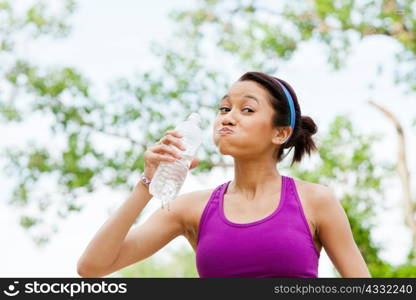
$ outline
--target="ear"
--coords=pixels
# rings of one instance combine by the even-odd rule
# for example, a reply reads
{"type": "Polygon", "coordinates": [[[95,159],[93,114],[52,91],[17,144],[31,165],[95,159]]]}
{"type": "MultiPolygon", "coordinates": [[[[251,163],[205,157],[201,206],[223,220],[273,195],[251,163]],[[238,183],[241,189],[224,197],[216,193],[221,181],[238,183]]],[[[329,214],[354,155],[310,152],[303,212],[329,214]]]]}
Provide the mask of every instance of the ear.
{"type": "Polygon", "coordinates": [[[272,142],[273,143],[277,145],[281,145],[285,143],[289,137],[291,133],[291,129],[290,126],[282,126],[275,129],[275,136],[273,137],[272,142]]]}

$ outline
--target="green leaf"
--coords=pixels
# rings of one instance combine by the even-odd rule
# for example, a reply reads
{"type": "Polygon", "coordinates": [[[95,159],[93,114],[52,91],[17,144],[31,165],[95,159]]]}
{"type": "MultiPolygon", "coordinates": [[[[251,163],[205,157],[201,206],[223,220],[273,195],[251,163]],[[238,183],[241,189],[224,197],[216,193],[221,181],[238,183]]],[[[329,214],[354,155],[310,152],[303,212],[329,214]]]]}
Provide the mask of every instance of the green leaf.
{"type": "Polygon", "coordinates": [[[22,216],[20,219],[20,224],[23,228],[28,229],[41,222],[41,220],[37,218],[26,216],[22,216]]]}

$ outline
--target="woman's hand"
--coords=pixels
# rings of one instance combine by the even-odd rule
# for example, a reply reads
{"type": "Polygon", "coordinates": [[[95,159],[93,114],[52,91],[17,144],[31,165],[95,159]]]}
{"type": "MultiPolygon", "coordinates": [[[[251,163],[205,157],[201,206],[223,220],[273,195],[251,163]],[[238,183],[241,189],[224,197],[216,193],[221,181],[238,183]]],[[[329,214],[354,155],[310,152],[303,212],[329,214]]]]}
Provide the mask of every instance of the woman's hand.
{"type": "MultiPolygon", "coordinates": [[[[159,141],[154,144],[147,149],[144,154],[144,173],[147,178],[151,179],[153,176],[160,162],[173,162],[178,159],[181,159],[182,157],[173,146],[182,151],[186,150],[181,140],[182,136],[179,132],[174,130],[171,130],[166,132],[164,137],[159,141]]],[[[190,169],[195,168],[199,162],[199,158],[193,158],[192,163],[191,161],[190,169]]]]}

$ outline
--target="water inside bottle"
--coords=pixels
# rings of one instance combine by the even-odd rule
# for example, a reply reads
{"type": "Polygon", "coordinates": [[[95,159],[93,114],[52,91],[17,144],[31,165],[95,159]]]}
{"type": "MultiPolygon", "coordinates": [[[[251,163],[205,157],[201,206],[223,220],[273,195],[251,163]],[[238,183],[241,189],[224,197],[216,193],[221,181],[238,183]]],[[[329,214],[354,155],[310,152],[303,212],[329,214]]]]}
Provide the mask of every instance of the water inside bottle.
{"type": "Polygon", "coordinates": [[[185,155],[183,159],[172,162],[161,162],[153,177],[152,182],[150,186],[150,192],[153,196],[161,201],[161,207],[164,208],[170,209],[169,203],[174,200],[177,196],[186,178],[192,158],[193,157],[185,155]]]}

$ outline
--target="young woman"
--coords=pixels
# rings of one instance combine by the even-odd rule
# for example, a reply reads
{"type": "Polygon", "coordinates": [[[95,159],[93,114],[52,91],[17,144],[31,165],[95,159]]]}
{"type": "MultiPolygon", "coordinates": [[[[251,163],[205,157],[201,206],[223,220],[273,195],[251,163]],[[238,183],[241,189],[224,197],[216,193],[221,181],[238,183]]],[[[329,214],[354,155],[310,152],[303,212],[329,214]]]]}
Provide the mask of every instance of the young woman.
{"type": "MultiPolygon", "coordinates": [[[[283,158],[284,149],[295,149],[292,163],[301,161],[302,155],[317,149],[311,136],[317,132],[317,127],[310,117],[302,116],[295,92],[285,81],[260,72],[248,72],[230,87],[226,95],[222,98],[213,128],[213,139],[221,154],[233,156],[234,162],[234,179],[215,188],[185,193],[171,203],[171,210],[157,209],[143,224],[131,229],[132,224],[152,197],[148,190],[148,185],[159,163],[163,161],[173,161],[181,157],[170,146],[184,150],[178,131],[168,131],[162,139],[147,150],[144,155],[145,163],[144,174],[130,196],[97,232],[78,262],[78,274],[83,277],[100,277],[147,258],[180,235],[185,236],[196,253],[196,266],[201,277],[317,277],[320,253],[322,246],[342,277],[370,277],[366,264],[354,240],[346,214],[331,189],[325,186],[299,180],[280,174],[277,165],[283,158]]],[[[196,157],[189,168],[194,168],[199,163],[196,157]]]]}

